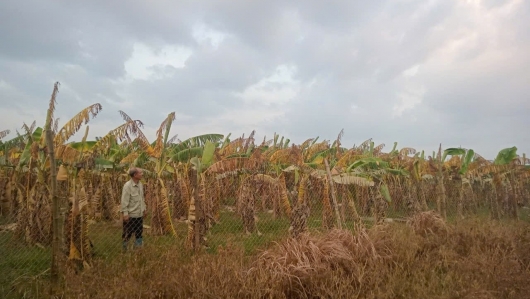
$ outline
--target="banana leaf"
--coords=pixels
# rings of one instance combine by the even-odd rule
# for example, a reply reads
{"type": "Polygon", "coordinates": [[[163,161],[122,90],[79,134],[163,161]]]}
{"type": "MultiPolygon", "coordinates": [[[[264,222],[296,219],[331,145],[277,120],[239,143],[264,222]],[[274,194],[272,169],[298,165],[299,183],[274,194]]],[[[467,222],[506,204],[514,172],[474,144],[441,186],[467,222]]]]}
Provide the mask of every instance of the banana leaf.
{"type": "Polygon", "coordinates": [[[502,149],[498,154],[494,162],[495,165],[505,165],[511,163],[517,156],[517,147],[513,146],[513,147],[502,149]]]}

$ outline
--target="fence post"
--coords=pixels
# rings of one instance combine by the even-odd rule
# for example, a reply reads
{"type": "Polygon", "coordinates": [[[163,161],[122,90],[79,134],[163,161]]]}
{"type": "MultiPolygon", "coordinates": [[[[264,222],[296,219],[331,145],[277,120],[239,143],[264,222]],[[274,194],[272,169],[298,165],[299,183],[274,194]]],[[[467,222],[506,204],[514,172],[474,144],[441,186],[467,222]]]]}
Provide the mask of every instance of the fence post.
{"type": "Polygon", "coordinates": [[[199,180],[199,172],[193,168],[191,171],[191,176],[189,176],[190,184],[192,191],[192,195],[194,199],[195,211],[194,235],[193,238],[193,247],[192,245],[194,251],[199,251],[201,242],[201,230],[202,208],[202,204],[203,204],[199,195],[200,194],[199,185],[200,187],[199,180]]]}
{"type": "Polygon", "coordinates": [[[50,163],[50,190],[52,201],[52,248],[51,271],[51,295],[53,296],[57,294],[58,285],[59,279],[58,255],[60,250],[59,225],[59,207],[56,186],[57,186],[56,175],[55,153],[53,145],[53,132],[49,128],[46,132],[46,140],[48,152],[50,163]]]}
{"type": "Polygon", "coordinates": [[[54,142],[54,132],[52,129],[53,114],[58,90],[59,82],[56,82],[51,96],[50,103],[47,113],[46,122],[44,128],[44,135],[47,152],[50,165],[49,181],[50,187],[50,193],[52,204],[52,248],[51,267],[50,271],[51,275],[50,288],[50,294],[52,298],[57,294],[60,278],[59,267],[59,263],[61,248],[61,240],[60,233],[61,229],[60,216],[60,207],[57,192],[57,173],[55,157],[54,142]]]}
{"type": "MultiPolygon", "coordinates": [[[[342,222],[338,208],[338,204],[336,198],[333,182],[327,158],[324,159],[324,160],[326,168],[327,178],[328,176],[328,182],[330,186],[330,189],[332,197],[334,208],[336,216],[338,228],[342,230],[342,222]]],[[[341,203],[344,204],[344,203],[345,202],[341,203]]]]}

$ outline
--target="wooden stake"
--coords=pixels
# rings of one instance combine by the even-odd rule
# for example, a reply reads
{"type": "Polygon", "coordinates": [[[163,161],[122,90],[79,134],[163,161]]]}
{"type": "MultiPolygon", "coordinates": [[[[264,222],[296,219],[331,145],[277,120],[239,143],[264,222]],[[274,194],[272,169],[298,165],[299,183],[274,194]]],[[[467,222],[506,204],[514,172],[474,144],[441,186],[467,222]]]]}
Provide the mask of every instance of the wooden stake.
{"type": "Polygon", "coordinates": [[[52,211],[53,215],[52,224],[52,233],[53,231],[52,240],[52,253],[51,276],[51,292],[52,296],[57,293],[59,280],[59,257],[61,245],[60,242],[60,210],[57,193],[57,174],[53,141],[53,132],[48,128],[45,135],[50,163],[50,191],[52,199],[52,211]]]}
{"type": "Polygon", "coordinates": [[[60,279],[60,271],[59,267],[61,256],[61,243],[63,239],[61,233],[62,224],[60,216],[60,206],[57,194],[57,173],[55,157],[54,142],[54,133],[52,129],[53,113],[56,97],[58,90],[59,82],[55,82],[47,114],[46,121],[44,128],[44,138],[41,142],[41,146],[46,145],[47,152],[50,165],[49,181],[50,185],[50,192],[52,203],[52,246],[51,275],[50,294],[52,298],[57,295],[60,279]]]}
{"type": "Polygon", "coordinates": [[[342,223],[337,203],[335,191],[333,183],[329,166],[327,159],[325,157],[324,161],[328,178],[328,184],[330,185],[330,189],[332,197],[334,208],[337,220],[337,227],[342,230],[342,223]]]}

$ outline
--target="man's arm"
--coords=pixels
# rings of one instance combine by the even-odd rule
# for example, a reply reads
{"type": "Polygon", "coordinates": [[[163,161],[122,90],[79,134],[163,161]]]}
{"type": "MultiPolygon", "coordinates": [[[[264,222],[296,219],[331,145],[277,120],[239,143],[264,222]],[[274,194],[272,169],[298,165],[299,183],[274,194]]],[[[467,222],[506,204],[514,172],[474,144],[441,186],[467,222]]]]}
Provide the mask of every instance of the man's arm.
{"type": "Polygon", "coordinates": [[[144,188],[142,185],[141,200],[142,198],[141,203],[141,210],[144,217],[146,216],[146,206],[145,199],[144,188]]]}
{"type": "Polygon", "coordinates": [[[120,210],[123,214],[124,218],[128,218],[128,209],[130,198],[130,194],[129,189],[127,185],[124,185],[123,190],[122,188],[121,206],[120,210]]]}

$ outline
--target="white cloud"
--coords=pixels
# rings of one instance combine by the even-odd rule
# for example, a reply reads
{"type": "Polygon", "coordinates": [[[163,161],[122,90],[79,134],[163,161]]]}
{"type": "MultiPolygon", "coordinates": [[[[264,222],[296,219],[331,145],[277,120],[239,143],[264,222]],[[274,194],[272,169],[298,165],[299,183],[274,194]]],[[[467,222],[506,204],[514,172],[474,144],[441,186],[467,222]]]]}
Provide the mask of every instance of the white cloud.
{"type": "Polygon", "coordinates": [[[415,65],[410,68],[402,72],[405,77],[413,77],[418,73],[420,66],[421,65],[415,65]]]}
{"type": "Polygon", "coordinates": [[[296,74],[297,67],[290,65],[280,65],[275,70],[273,74],[260,80],[259,82],[248,87],[241,93],[235,93],[247,103],[255,102],[268,105],[271,104],[284,104],[293,99],[298,93],[300,89],[300,83],[292,77],[296,74]]]}
{"type": "Polygon", "coordinates": [[[216,30],[208,26],[203,23],[198,23],[193,27],[192,34],[193,38],[200,44],[204,44],[206,43],[210,45],[215,49],[218,49],[219,46],[227,36],[227,34],[216,30]]]}
{"type": "Polygon", "coordinates": [[[138,42],[134,44],[132,56],[125,62],[126,78],[128,80],[149,80],[162,78],[166,75],[155,72],[155,68],[170,66],[174,68],[183,68],[187,59],[192,55],[192,51],[188,48],[179,46],[169,45],[163,47],[159,49],[154,49],[143,43],[138,42]]]}
{"type": "Polygon", "coordinates": [[[422,102],[424,96],[427,91],[425,87],[420,87],[416,88],[409,88],[397,93],[397,97],[400,103],[394,105],[392,117],[401,117],[404,111],[413,109],[416,106],[422,102]]]}

